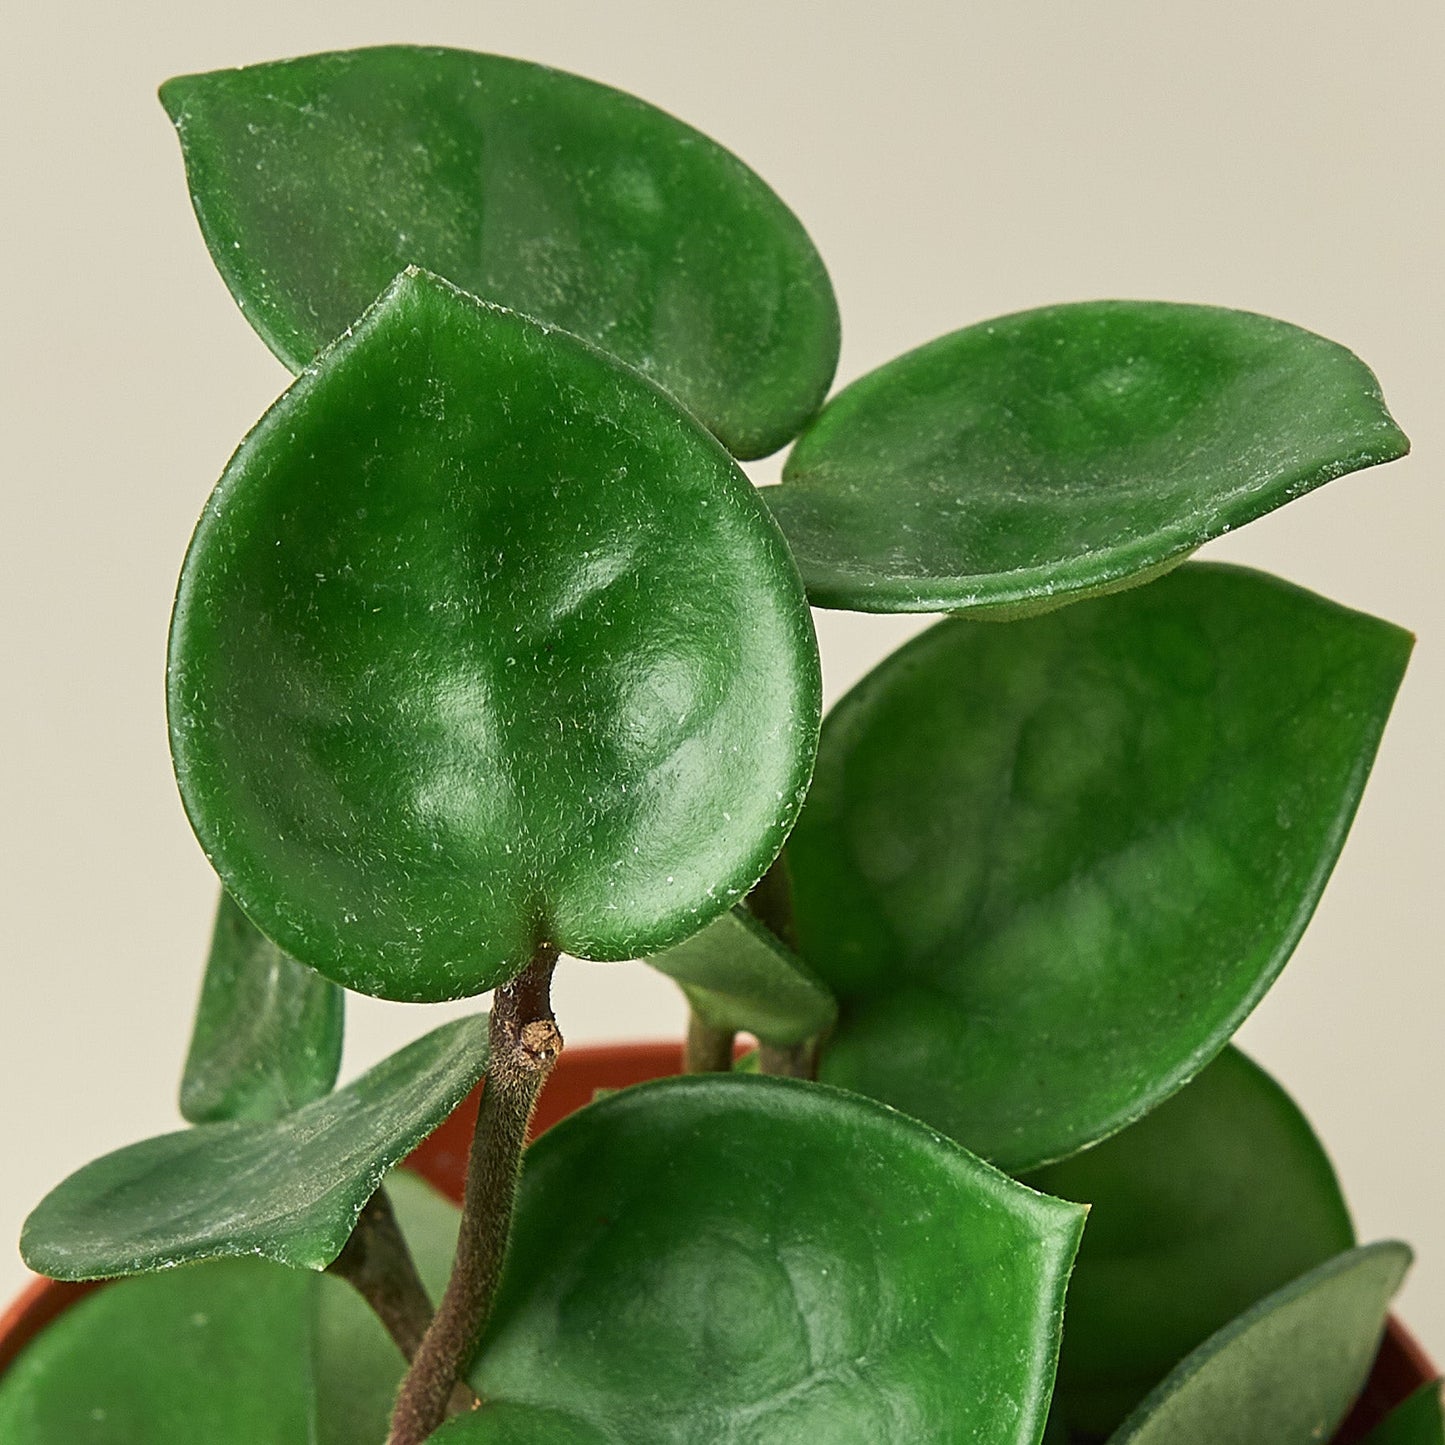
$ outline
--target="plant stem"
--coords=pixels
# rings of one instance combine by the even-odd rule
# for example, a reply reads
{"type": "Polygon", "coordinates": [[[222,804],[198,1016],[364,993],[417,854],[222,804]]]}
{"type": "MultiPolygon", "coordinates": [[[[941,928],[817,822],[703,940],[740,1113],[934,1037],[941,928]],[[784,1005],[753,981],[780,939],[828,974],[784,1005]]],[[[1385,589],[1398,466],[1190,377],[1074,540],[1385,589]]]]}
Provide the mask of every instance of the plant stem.
{"type": "Polygon", "coordinates": [[[516,1195],[521,1156],[537,1097],[563,1046],[550,1006],[550,983],[558,951],[541,944],[528,968],[495,993],[489,1025],[491,1051],[470,1155],[456,1259],[445,1294],[402,1386],[394,1412],[388,1445],[420,1445],[447,1417],[449,1398],[472,1357],[487,1322],[504,1261],[516,1195]]]}
{"type": "MultiPolygon", "coordinates": [[[[408,1364],[413,1361],[435,1313],[430,1298],[417,1270],[410,1249],[399,1227],[384,1185],[369,1199],[340,1255],[328,1267],[328,1271],[352,1285],[376,1314],[408,1364]]],[[[469,1386],[459,1380],[448,1413],[456,1413],[476,1405],[476,1397],[469,1386]]]]}
{"type": "MultiPolygon", "coordinates": [[[[796,953],[798,945],[790,872],[785,849],[748,896],[746,902],[753,915],[788,948],[796,953]]],[[[788,1046],[759,1043],[759,1068],[761,1073],[806,1079],[813,1079],[816,1065],[815,1051],[807,1042],[788,1046]]]]}
{"type": "Polygon", "coordinates": [[[384,1186],[376,1191],[363,1209],[342,1252],[328,1267],[328,1271],[349,1282],[370,1306],[408,1362],[413,1359],[432,1318],[433,1308],[397,1222],[384,1186]]]}
{"type": "Polygon", "coordinates": [[[684,1073],[728,1072],[732,1069],[735,1035],[733,1031],[714,1027],[701,1018],[695,1010],[690,1010],[683,1062],[684,1073]]]}
{"type": "Polygon", "coordinates": [[[754,917],[766,927],[789,949],[796,953],[798,948],[791,877],[785,849],[747,896],[745,902],[754,917]]]}
{"type": "Polygon", "coordinates": [[[787,1046],[782,1046],[759,1043],[759,1071],[764,1074],[805,1079],[813,1078],[813,1067],[810,1047],[805,1043],[787,1046]]]}

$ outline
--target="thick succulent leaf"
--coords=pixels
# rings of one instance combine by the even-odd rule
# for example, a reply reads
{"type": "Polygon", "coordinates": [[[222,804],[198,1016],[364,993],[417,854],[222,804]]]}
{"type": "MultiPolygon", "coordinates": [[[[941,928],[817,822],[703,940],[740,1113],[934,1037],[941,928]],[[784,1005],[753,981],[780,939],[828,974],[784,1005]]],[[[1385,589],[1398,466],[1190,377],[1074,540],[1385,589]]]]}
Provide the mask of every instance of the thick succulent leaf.
{"type": "Polygon", "coordinates": [[[1093,1208],[1069,1289],[1064,1336],[1052,1413],[1072,1429],[1096,1438],[1109,1434],[1184,1356],[1245,1309],[1308,1270],[1355,1245],[1354,1233],[1332,1167],[1301,1112],[1269,1076],[1231,1046],[1183,1090],[1139,1122],[1081,1154],[1031,1175],[1025,1182],[1047,1193],[1087,1203],[1093,1208]]]}
{"type": "Polygon", "coordinates": [[[693,1011],[714,1028],[750,1033],[763,1042],[783,1046],[804,1042],[831,1026],[838,1009],[830,991],[804,963],[743,906],[738,905],[687,941],[645,961],[679,983],[693,1011]]]}
{"type": "Polygon", "coordinates": [[[181,1113],[193,1124],[230,1119],[273,1119],[327,1094],[334,1086],[341,1060],[344,1019],[344,994],[336,985],[290,958],[251,924],[227,893],[221,892],[207,967],[180,1093],[181,1113]]]}
{"type": "Polygon", "coordinates": [[[293,957],[351,988],[381,997],[431,1001],[481,992],[517,974],[543,940],[584,959],[625,959],[668,948],[719,915],[763,875],[793,822],[811,774],[820,705],[819,660],[805,599],[786,546],[748,481],[712,438],[645,379],[576,339],[469,297],[434,277],[412,272],[275,405],[233,458],[199,525],[184,567],[172,626],[169,685],[172,749],[184,801],[202,844],[244,912],[293,957]]]}
{"type": "Polygon", "coordinates": [[[1254,314],[1203,306],[1111,300],[1058,306],[1008,316],[945,336],[871,372],[832,400],[790,453],[782,485],[765,493],[794,549],[814,605],[880,612],[983,610],[1008,618],[1155,577],[1204,543],[1340,475],[1404,455],[1409,443],[1390,418],[1372,373],[1346,349],[1299,328],[1254,314]]]}
{"type": "Polygon", "coordinates": [[[1180,1087],[1217,1053],[1282,968],[1312,911],[1349,826],[1410,649],[1407,633],[1257,573],[1194,564],[1155,584],[1000,628],[960,619],[940,624],[894,655],[843,700],[828,720],[811,798],[789,845],[801,955],[839,996],[840,1021],[821,1062],[823,1079],[872,1095],[927,1121],[1012,1173],[1037,1168],[1119,1130],[1180,1087]]]}
{"type": "Polygon", "coordinates": [[[314,1439],[312,1382],[309,1368],[314,1278],[264,1261],[229,1259],[113,1284],[74,1304],[30,1344],[0,1380],[0,1439],[7,1445],[302,1445],[314,1439]]]}
{"type": "Polygon", "coordinates": [[[1309,1445],[1329,1439],[1366,1380],[1384,1329],[1387,1308],[1410,1263],[1410,1250],[1400,1243],[1369,1245],[1336,1257],[1271,1295],[1210,1338],[1169,1375],[1110,1440],[1113,1445],[1309,1445]]]}
{"type": "MultiPolygon", "coordinates": [[[[482,1409],[458,1416],[429,1438],[430,1445],[611,1445],[617,1439],[574,1415],[539,1405],[523,1405],[506,1402],[488,1402],[482,1409]]],[[[848,1444],[839,1437],[842,1445],[848,1444]]]]}
{"type": "MultiPolygon", "coordinates": [[[[535,1437],[552,1441],[626,1440],[631,1445],[733,1445],[762,1440],[826,1440],[841,1445],[885,1440],[986,1439],[994,1445],[1033,1445],[1043,1425],[1054,1370],[1064,1289],[1083,1223],[1083,1209],[1027,1190],[913,1120],[853,1095],[788,1079],[714,1075],[665,1080],[616,1093],[580,1111],[542,1136],[527,1154],[513,1236],[497,1304],[470,1378],[484,1400],[559,1413],[535,1437]]],[[[480,1424],[442,1439],[512,1439],[480,1424]]]]}
{"type": "MultiPolygon", "coordinates": [[[[371,1309],[350,1284],[329,1273],[318,1280],[315,1370],[318,1429],[315,1445],[380,1445],[386,1438],[392,1409],[405,1371],[404,1358],[371,1309]]],[[[456,1206],[415,1175],[399,1169],[388,1175],[384,1186],[419,1273],[434,1302],[440,1300],[452,1267],[460,1215],[456,1206]]]]}
{"type": "Polygon", "coordinates": [[[310,57],[171,80],[160,94],[180,136],[196,213],[216,264],[253,326],[294,371],[345,330],[399,270],[416,263],[476,294],[573,331],[640,369],[670,390],[739,456],[762,456],[793,438],[821,404],[837,363],[838,310],[824,266],[800,224],[770,189],[737,158],[671,116],[609,87],[522,61],[452,50],[395,46],[310,57]]]}
{"type": "Polygon", "coordinates": [[[1445,1445],[1445,1418],[1442,1414],[1442,1381],[1436,1380],[1418,1390],[1392,1412],[1364,1441],[1362,1445],[1445,1445]]]}
{"type": "Polygon", "coordinates": [[[273,1122],[229,1120],[143,1141],[87,1165],[52,1191],[30,1216],[22,1235],[21,1252],[32,1269],[57,1279],[84,1279],[138,1273],[214,1257],[256,1255],[297,1267],[322,1270],[340,1251],[366,1202],[388,1170],[446,1117],[482,1076],[487,1057],[487,1021],[484,1015],[453,1021],[416,1041],[344,1088],[273,1122]]]}

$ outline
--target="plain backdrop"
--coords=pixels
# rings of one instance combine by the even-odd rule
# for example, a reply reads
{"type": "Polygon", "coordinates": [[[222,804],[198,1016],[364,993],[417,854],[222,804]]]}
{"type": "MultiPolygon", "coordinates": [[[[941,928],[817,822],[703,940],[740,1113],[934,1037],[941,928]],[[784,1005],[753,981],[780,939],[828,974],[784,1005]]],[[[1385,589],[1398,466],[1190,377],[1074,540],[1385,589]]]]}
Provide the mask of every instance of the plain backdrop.
{"type": "MultiPolygon", "coordinates": [[[[1363,1238],[1403,1236],[1421,1255],[1400,1308],[1438,1358],[1445,1359],[1445,973],[1440,901],[1445,801],[1439,712],[1445,699],[1445,595],[1441,589],[1445,186],[1445,8],[1440,5],[1213,0],[1209,3],[804,3],[800,0],[384,3],[8,0],[0,43],[3,175],[3,599],[4,672],[0,1033],[0,1298],[26,1277],[11,1244],[27,1209],[63,1174],[101,1152],[177,1124],[174,1097],[216,890],[175,798],[163,724],[162,663],[171,591],[190,528],[232,448],[287,381],[215,276],[190,212],[178,149],[153,90],[166,76],[331,48],[404,40],[494,50],[569,68],[640,94],[706,130],[755,166],[804,219],[833,272],[844,315],[843,381],[938,333],[1009,310],[1062,300],[1125,295],[1227,304],[1282,316],[1348,344],[1373,366],[1416,451],[1405,462],[1343,479],[1211,548],[1413,628],[1421,639],[1360,815],[1322,906],[1281,982],[1242,1031],[1242,1044],[1283,1081],[1316,1124],[1336,1161],[1363,1238]]],[[[637,965],[568,965],[559,984],[559,1015],[569,1041],[679,1034],[683,1012],[670,984],[637,965]]],[[[925,620],[818,615],[832,698],[925,620]]],[[[345,1070],[352,1075],[449,1012],[360,1001],[351,1008],[345,1070]]]]}

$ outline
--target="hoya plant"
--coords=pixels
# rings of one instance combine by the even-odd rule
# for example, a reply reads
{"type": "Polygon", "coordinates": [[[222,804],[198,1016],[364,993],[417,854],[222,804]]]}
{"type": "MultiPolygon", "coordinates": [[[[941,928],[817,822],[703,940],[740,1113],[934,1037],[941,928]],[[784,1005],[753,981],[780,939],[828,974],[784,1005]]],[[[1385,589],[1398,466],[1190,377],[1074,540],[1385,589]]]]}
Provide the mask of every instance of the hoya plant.
{"type": "MultiPolygon", "coordinates": [[[[1287,962],[1343,844],[1411,648],[1404,631],[1254,571],[1187,561],[1199,546],[1338,476],[1407,451],[1370,371],[1345,348],[1285,322],[1215,306],[1118,300],[1055,305],[953,330],[830,396],[840,324],[828,273],[799,221],[742,161],[668,114],[592,81],[495,55],[392,46],[184,77],[164,85],[203,237],[243,313],[296,379],[239,446],[204,509],[179,576],[167,667],[170,741],[184,807],[223,887],[179,1102],[188,1127],[114,1152],[61,1183],[27,1221],[24,1258],[54,1280],[114,1279],[47,1328],[0,1381],[0,1437],[10,1445],[518,1445],[1005,1445],[1324,1441],[1364,1383],[1410,1253],[1399,1243],[1358,1244],[1331,1165],[1296,1106],[1229,1041],[1287,962]],[[558,959],[645,960],[677,982],[692,1008],[682,1074],[600,1096],[526,1147],[534,1106],[563,1046],[548,991],[558,959]],[[874,670],[823,721],[812,607],[949,614],[874,670]],[[448,1022],[338,1090],[345,992],[417,1004],[492,994],[490,1011],[448,1022]],[[396,1166],[484,1080],[460,1208],[396,1166]],[[738,465],[790,445],[780,484],[757,489],[738,465]]],[[[1425,1392],[1374,1439],[1441,1442],[1438,1393],[1425,1392]]]]}

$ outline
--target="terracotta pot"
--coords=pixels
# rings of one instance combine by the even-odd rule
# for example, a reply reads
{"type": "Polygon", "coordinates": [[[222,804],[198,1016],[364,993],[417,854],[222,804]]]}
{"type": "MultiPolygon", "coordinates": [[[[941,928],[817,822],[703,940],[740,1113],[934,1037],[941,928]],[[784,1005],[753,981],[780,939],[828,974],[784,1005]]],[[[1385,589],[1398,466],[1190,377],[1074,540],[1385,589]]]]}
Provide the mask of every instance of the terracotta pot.
{"type": "MultiPolygon", "coordinates": [[[[595,1090],[615,1088],[679,1072],[682,1051],[677,1043],[641,1043],[566,1050],[541,1099],[533,1127],[535,1135],[591,1100],[595,1090]]],[[[1333,1445],[1353,1445],[1414,1390],[1436,1377],[1435,1367],[1398,1320],[1391,1318],[1367,1386],[1333,1445]]],[[[102,1285],[98,1283],[70,1284],[37,1278],[0,1318],[0,1372],[6,1369],[22,1348],[73,1302],[102,1285]]],[[[406,1164],[454,1199],[460,1199],[478,1096],[475,1092],[407,1159],[406,1164]]]]}

